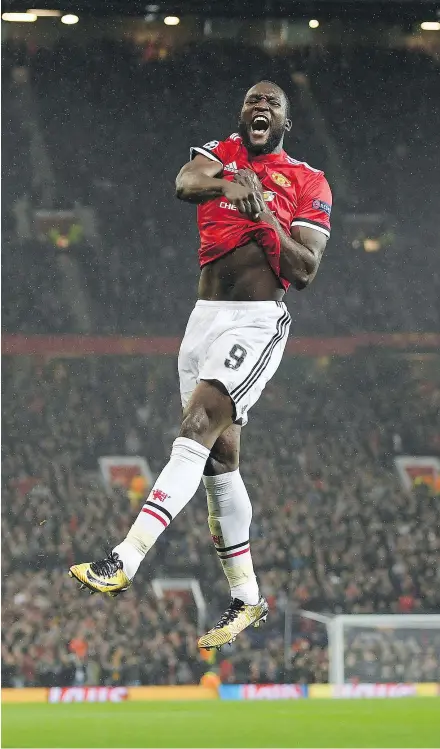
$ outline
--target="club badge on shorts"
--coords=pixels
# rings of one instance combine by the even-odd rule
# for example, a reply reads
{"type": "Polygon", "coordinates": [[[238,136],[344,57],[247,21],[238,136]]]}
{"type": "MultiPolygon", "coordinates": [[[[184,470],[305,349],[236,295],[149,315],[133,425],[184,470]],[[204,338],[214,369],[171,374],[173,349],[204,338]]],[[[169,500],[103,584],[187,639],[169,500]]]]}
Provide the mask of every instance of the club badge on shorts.
{"type": "Polygon", "coordinates": [[[271,175],[271,179],[277,184],[280,186],[285,187],[289,187],[291,186],[291,182],[283,175],[277,172],[273,172],[271,175]]]}

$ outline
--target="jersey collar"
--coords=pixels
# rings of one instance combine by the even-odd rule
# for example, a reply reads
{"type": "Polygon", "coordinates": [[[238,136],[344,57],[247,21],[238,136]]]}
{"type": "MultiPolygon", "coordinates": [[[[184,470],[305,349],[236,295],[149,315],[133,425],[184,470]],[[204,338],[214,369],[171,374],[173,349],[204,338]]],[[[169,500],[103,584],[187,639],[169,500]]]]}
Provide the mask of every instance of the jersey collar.
{"type": "Polygon", "coordinates": [[[284,161],[286,156],[286,152],[282,149],[279,153],[253,155],[248,152],[247,151],[249,163],[264,163],[271,162],[284,161]]]}

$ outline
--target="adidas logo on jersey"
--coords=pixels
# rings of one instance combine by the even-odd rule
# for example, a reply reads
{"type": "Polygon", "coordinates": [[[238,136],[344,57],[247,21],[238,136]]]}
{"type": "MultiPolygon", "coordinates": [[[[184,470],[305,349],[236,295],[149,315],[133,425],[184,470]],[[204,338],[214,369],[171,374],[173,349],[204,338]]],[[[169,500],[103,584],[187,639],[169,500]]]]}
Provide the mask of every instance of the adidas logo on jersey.
{"type": "Polygon", "coordinates": [[[235,173],[239,170],[235,161],[233,161],[224,166],[224,170],[227,171],[229,171],[235,173]]]}

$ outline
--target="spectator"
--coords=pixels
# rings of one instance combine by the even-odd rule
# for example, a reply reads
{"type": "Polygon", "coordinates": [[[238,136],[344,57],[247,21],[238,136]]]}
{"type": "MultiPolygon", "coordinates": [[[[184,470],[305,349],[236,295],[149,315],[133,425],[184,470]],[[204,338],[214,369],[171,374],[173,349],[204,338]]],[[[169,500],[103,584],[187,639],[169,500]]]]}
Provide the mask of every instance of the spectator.
{"type": "MultiPolygon", "coordinates": [[[[8,684],[88,683],[98,677],[101,683],[197,683],[207,667],[196,651],[197,625],[191,605],[156,599],[150,587],[151,575],[196,577],[200,582],[212,620],[221,611],[228,589],[211,546],[203,496],[196,497],[173,523],[165,543],[158,542],[135,587],[115,600],[80,595],[65,579],[65,571],[75,559],[88,557],[91,549],[105,551],[130,524],[134,510],[122,491],[109,496],[94,473],[103,445],[109,454],[124,454],[126,429],[137,428],[137,408],[148,380],[151,394],[148,425],[138,432],[142,455],[147,456],[154,474],[160,467],[179,416],[178,399],[168,397],[174,390],[173,362],[165,358],[123,357],[88,358],[23,367],[18,391],[13,366],[7,359],[4,376],[3,553],[4,579],[4,676],[8,684]]],[[[270,600],[271,612],[265,631],[253,630],[237,640],[220,672],[230,681],[326,681],[328,664],[325,635],[298,618],[294,620],[291,668],[285,671],[283,634],[285,603],[318,611],[365,613],[431,612],[440,606],[436,568],[440,545],[435,531],[440,520],[438,503],[428,499],[423,485],[411,496],[403,492],[393,466],[393,452],[386,435],[411,434],[411,448],[423,455],[438,417],[432,411],[440,385],[416,383],[402,359],[399,366],[384,353],[369,357],[367,367],[363,355],[318,368],[317,362],[286,359],[276,379],[269,385],[244,434],[242,471],[253,502],[252,549],[262,591],[270,600]],[[379,435],[372,453],[370,435],[373,425],[379,435]]],[[[366,676],[369,667],[356,650],[351,673],[366,676]]],[[[395,670],[399,645],[394,645],[384,664],[395,670]]],[[[435,672],[431,653],[420,670],[425,674],[435,672]]],[[[371,662],[375,678],[381,679],[376,660],[371,662]]]]}

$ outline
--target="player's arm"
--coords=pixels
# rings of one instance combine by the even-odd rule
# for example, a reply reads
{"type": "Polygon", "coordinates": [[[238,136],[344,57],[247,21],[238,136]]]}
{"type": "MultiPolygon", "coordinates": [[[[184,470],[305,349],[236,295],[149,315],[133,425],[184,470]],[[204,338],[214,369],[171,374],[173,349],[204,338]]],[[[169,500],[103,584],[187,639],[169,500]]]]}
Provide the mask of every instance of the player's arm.
{"type": "MultiPolygon", "coordinates": [[[[298,290],[303,290],[313,281],[317,273],[328,239],[329,231],[319,225],[315,228],[311,225],[313,221],[308,217],[308,194],[305,195],[304,217],[309,221],[298,219],[291,227],[291,235],[286,234],[277,219],[267,207],[263,198],[263,188],[257,176],[252,170],[244,169],[236,174],[235,179],[242,184],[250,184],[255,188],[261,211],[259,219],[273,226],[279,237],[281,245],[280,260],[280,275],[287,280],[298,290]]],[[[326,182],[328,192],[325,197],[332,196],[326,182]]],[[[319,201],[321,205],[329,206],[319,201]]]]}
{"type": "Polygon", "coordinates": [[[197,155],[194,159],[184,165],[177,176],[176,181],[176,197],[181,200],[193,203],[201,203],[223,195],[224,184],[225,180],[220,179],[219,176],[223,170],[223,165],[218,161],[211,160],[201,155],[197,155]]]}
{"type": "Polygon", "coordinates": [[[291,238],[287,237],[293,244],[287,247],[283,253],[283,242],[281,242],[280,271],[281,275],[288,280],[290,280],[286,273],[290,273],[295,278],[291,282],[297,290],[302,290],[310,285],[315,278],[317,274],[319,267],[328,239],[324,234],[310,227],[293,226],[291,229],[291,238]]]}
{"type": "Polygon", "coordinates": [[[298,290],[302,290],[309,286],[316,276],[328,239],[323,233],[311,227],[294,225],[291,229],[291,236],[286,234],[276,218],[266,207],[261,214],[261,220],[273,226],[277,232],[281,243],[280,262],[280,275],[288,281],[298,290]]]}
{"type": "Polygon", "coordinates": [[[259,211],[259,205],[253,187],[249,185],[242,185],[220,178],[223,168],[222,162],[212,160],[198,153],[190,162],[183,166],[176,178],[176,197],[187,202],[199,204],[206,202],[215,198],[224,196],[229,202],[234,204],[242,214],[255,218],[259,211]]]}

